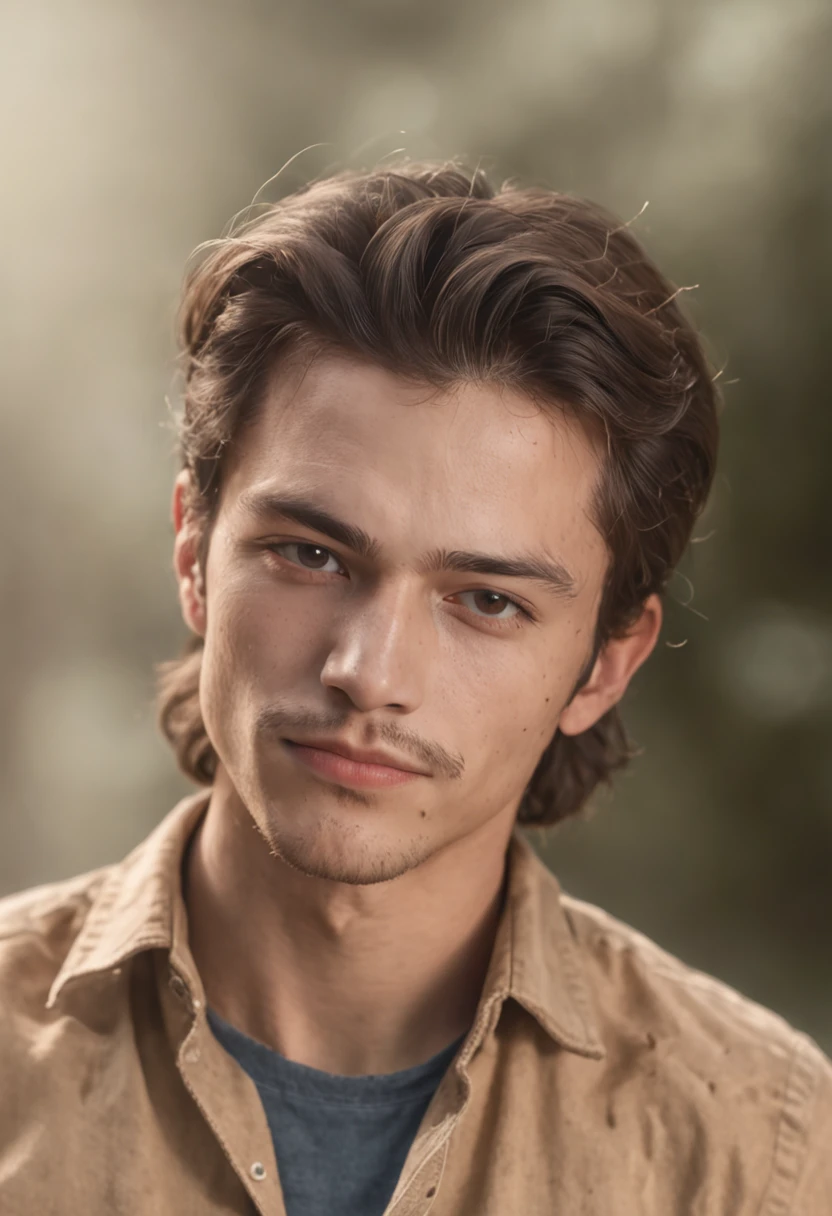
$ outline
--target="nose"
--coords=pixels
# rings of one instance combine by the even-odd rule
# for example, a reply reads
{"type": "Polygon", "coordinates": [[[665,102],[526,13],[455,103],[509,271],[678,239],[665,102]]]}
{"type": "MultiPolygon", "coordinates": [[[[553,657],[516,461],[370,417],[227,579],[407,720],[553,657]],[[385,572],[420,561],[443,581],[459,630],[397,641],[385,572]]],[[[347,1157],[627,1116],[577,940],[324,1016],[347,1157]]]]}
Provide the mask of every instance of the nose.
{"type": "Polygon", "coordinates": [[[427,675],[430,625],[426,622],[427,610],[418,600],[415,589],[401,582],[396,585],[376,586],[346,606],[337,626],[337,637],[320,673],[323,687],[342,690],[359,710],[366,712],[381,708],[391,708],[411,713],[422,704],[427,675]]]}

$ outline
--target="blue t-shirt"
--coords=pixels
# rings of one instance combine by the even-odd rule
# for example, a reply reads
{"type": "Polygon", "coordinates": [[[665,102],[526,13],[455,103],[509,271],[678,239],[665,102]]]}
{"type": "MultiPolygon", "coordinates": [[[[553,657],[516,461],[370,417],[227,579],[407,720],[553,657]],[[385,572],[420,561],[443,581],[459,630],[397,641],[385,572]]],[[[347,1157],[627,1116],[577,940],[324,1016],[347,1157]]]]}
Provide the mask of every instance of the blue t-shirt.
{"type": "Polygon", "coordinates": [[[207,1019],[218,1041],[253,1079],[261,1098],[273,1140],[287,1216],[381,1216],[391,1198],[413,1139],[433,1095],[462,1042],[462,1037],[424,1064],[387,1075],[348,1076],[334,1075],[288,1060],[224,1021],[211,1009],[207,1019]]]}

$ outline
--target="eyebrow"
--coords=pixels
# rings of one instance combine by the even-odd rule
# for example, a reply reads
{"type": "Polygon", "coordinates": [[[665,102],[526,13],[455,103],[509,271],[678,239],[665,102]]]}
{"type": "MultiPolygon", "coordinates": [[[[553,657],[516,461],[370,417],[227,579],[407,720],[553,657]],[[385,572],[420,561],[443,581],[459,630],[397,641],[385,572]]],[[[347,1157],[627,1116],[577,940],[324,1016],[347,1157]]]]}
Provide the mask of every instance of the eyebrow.
{"type": "MultiPolygon", "coordinates": [[[[574,598],[577,589],[575,579],[562,563],[544,554],[522,554],[515,556],[493,555],[475,551],[451,550],[439,548],[430,552],[421,566],[425,572],[452,571],[521,579],[536,583],[561,598],[574,598]]],[[[250,491],[242,494],[239,501],[246,513],[259,517],[279,517],[290,520],[316,531],[348,548],[365,560],[377,558],[381,550],[381,544],[363,529],[340,519],[313,501],[302,497],[250,491]]]]}

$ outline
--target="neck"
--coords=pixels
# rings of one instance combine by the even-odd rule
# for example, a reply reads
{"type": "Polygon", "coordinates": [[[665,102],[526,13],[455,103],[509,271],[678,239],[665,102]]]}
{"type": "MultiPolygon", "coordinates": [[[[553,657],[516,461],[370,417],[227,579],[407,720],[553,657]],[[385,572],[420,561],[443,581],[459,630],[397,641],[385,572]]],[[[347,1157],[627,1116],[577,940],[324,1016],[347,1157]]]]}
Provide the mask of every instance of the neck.
{"type": "Polygon", "coordinates": [[[388,882],[359,887],[301,874],[273,855],[226,779],[215,784],[209,806],[191,845],[186,872],[189,941],[209,1005],[228,1021],[289,1059],[335,1074],[389,1073],[423,1062],[465,1032],[473,1021],[491,954],[501,907],[508,829],[502,815],[471,836],[441,848],[418,867],[388,882]]]}

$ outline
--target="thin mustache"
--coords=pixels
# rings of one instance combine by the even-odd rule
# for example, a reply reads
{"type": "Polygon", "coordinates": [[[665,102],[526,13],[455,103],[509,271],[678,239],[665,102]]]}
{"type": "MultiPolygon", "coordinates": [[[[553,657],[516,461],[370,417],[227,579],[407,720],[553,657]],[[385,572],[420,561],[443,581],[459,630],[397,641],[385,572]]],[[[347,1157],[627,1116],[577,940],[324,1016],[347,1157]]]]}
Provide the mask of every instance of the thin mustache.
{"type": "MultiPolygon", "coordinates": [[[[360,747],[372,748],[383,742],[414,758],[431,772],[449,779],[459,779],[464,771],[464,761],[460,755],[453,755],[439,745],[426,742],[413,733],[390,723],[383,723],[374,728],[372,738],[361,740],[360,747]]],[[[260,710],[256,718],[255,727],[258,734],[270,735],[275,734],[290,738],[296,733],[329,735],[349,728],[349,715],[328,715],[312,711],[301,711],[273,705],[260,710]]]]}

